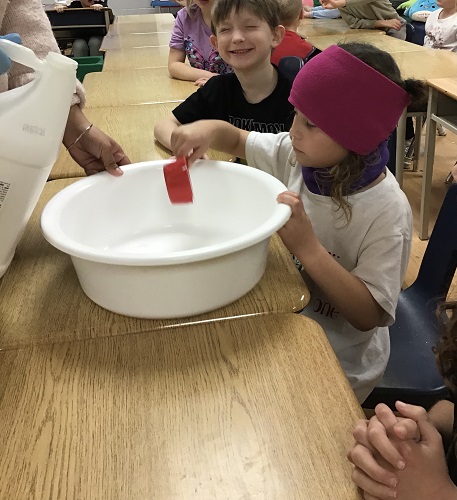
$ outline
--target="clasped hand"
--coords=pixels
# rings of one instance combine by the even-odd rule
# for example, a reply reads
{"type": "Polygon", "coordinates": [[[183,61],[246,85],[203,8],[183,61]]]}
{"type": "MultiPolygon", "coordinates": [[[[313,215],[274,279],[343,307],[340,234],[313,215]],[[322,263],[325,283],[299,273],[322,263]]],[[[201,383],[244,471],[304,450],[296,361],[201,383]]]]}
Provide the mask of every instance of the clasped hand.
{"type": "Polygon", "coordinates": [[[347,458],[354,464],[352,479],[363,492],[363,498],[368,500],[387,500],[395,498],[399,500],[423,500],[456,498],[454,488],[447,471],[441,435],[428,419],[428,415],[424,408],[397,402],[396,407],[401,416],[397,417],[386,405],[381,404],[376,407],[376,415],[369,420],[360,420],[352,432],[356,441],[347,458]]]}

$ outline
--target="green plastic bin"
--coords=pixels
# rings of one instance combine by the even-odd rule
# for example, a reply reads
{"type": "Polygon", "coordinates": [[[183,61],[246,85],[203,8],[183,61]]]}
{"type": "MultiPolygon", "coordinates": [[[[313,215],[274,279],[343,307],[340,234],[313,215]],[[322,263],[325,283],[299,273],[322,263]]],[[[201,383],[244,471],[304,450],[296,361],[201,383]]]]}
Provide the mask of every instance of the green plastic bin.
{"type": "Polygon", "coordinates": [[[98,72],[102,71],[103,67],[103,63],[104,61],[103,56],[89,56],[85,57],[79,57],[74,59],[78,64],[77,73],[77,77],[80,82],[82,82],[86,74],[93,72],[98,72]]]}

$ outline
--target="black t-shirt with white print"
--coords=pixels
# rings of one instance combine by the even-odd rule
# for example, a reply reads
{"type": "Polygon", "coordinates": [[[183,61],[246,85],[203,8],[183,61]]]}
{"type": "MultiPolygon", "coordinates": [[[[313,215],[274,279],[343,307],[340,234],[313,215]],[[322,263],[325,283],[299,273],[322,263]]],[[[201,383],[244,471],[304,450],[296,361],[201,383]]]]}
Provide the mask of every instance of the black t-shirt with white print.
{"type": "Polygon", "coordinates": [[[217,119],[226,121],[243,130],[273,133],[289,131],[293,118],[293,107],[288,101],[291,88],[291,83],[278,71],[278,79],[276,87],[271,94],[260,102],[255,104],[250,103],[246,100],[240,82],[234,73],[221,75],[213,77],[203,86],[173,110],[173,114],[182,125],[203,119],[217,119]]]}

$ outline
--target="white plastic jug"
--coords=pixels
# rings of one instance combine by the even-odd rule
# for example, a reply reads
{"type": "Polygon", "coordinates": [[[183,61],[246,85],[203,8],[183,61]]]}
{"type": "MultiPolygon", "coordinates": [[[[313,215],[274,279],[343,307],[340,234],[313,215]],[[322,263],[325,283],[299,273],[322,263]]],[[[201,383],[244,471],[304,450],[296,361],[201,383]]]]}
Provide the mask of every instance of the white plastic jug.
{"type": "Polygon", "coordinates": [[[0,94],[0,278],[4,274],[12,259],[17,245],[24,229],[37,202],[58,154],[66,124],[73,94],[75,90],[77,63],[66,57],[56,53],[49,53],[44,61],[40,61],[35,55],[32,50],[9,41],[0,39],[0,48],[13,60],[35,70],[36,79],[21,87],[0,94]]]}

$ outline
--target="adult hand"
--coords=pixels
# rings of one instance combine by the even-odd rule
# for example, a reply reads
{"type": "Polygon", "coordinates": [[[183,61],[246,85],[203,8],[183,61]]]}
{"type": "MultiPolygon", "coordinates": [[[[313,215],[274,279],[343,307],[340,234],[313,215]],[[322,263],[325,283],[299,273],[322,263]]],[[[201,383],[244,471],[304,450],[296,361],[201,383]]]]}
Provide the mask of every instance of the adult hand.
{"type": "Polygon", "coordinates": [[[106,170],[111,174],[117,176],[122,175],[122,171],[119,167],[130,163],[129,159],[122,149],[120,145],[95,126],[88,129],[90,123],[78,105],[73,105],[70,110],[63,139],[63,144],[68,148],[71,156],[85,171],[87,175],[91,175],[101,171],[106,170]]]}
{"type": "Polygon", "coordinates": [[[88,176],[105,170],[115,176],[119,176],[123,174],[122,170],[118,167],[131,163],[129,159],[122,149],[120,145],[102,131],[95,126],[91,126],[93,127],[83,135],[79,141],[70,148],[69,152],[71,156],[85,171],[88,176]]]}
{"type": "MultiPolygon", "coordinates": [[[[11,61],[5,52],[3,52],[0,48],[0,74],[4,74],[5,73],[10,69],[11,65],[11,61]]],[[[3,39],[11,41],[15,43],[21,44],[22,43],[19,34],[15,33],[12,33],[4,36],[0,36],[0,39],[3,39]]]]}
{"type": "Polygon", "coordinates": [[[61,4],[57,4],[56,6],[55,4],[54,10],[59,13],[61,13],[67,8],[66,6],[61,4]]]}
{"type": "Polygon", "coordinates": [[[346,6],[346,0],[320,0],[322,6],[327,9],[342,8],[346,6]]]}
{"type": "Polygon", "coordinates": [[[97,11],[101,11],[103,9],[103,5],[101,4],[94,4],[93,3],[92,8],[97,11]]]}

